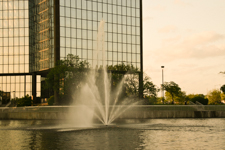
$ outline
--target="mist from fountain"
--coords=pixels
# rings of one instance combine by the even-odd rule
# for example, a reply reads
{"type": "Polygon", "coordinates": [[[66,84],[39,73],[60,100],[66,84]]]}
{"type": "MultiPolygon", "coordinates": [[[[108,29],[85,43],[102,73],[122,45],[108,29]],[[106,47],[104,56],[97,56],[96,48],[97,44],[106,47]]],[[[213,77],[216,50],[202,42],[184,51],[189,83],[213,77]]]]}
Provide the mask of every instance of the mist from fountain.
{"type": "Polygon", "coordinates": [[[72,110],[74,111],[70,114],[72,118],[84,126],[88,126],[92,124],[93,118],[97,118],[102,124],[106,125],[110,124],[124,112],[128,109],[137,104],[139,102],[130,102],[133,100],[128,98],[124,100],[119,102],[119,98],[120,94],[121,94],[124,81],[124,79],[119,83],[114,93],[111,92],[111,74],[107,73],[107,68],[105,56],[104,40],[105,36],[104,31],[104,27],[105,21],[101,20],[99,25],[97,37],[97,49],[95,55],[94,53],[94,58],[97,58],[95,62],[93,62],[93,66],[103,66],[101,71],[94,70],[89,72],[88,76],[80,90],[78,96],[74,97],[74,106],[76,106],[77,111],[72,110]],[[120,104],[118,106],[118,101],[120,104]]]}

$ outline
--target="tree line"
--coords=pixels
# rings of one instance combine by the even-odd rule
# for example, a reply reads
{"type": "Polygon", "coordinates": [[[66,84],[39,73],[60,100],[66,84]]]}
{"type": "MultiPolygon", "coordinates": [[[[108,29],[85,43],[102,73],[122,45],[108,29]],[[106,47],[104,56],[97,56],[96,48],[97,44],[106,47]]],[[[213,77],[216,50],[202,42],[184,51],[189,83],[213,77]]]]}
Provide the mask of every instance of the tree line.
{"type": "MultiPolygon", "coordinates": [[[[143,82],[143,99],[145,100],[145,104],[179,104],[200,103],[204,105],[211,104],[213,105],[218,104],[223,104],[222,102],[225,98],[225,84],[219,89],[215,89],[208,92],[207,95],[201,94],[189,94],[187,95],[185,91],[182,91],[179,85],[173,81],[167,82],[161,85],[161,88],[157,87],[151,80],[151,79],[148,75],[144,73],[143,82]],[[160,90],[165,90],[165,98],[159,97],[157,95],[160,90]]],[[[68,104],[76,97],[75,93],[79,93],[80,88],[83,82],[87,76],[89,71],[91,70],[90,65],[87,61],[80,60],[80,57],[69,54],[64,60],[60,60],[55,67],[51,69],[46,79],[44,89],[53,88],[54,90],[58,90],[62,104],[68,104]]],[[[122,64],[112,65],[107,66],[107,71],[113,71],[109,74],[111,79],[111,88],[112,92],[115,90],[119,83],[123,80],[122,91],[120,95],[120,100],[129,97],[138,97],[139,93],[139,74],[136,72],[140,71],[132,65],[125,65],[123,62],[122,64]],[[117,73],[119,72],[126,72],[124,73],[117,73]],[[116,70],[118,72],[112,72],[116,70]]],[[[96,69],[98,73],[97,80],[95,81],[100,82],[102,79],[102,73],[101,75],[102,66],[96,69]]],[[[52,105],[54,101],[53,95],[50,100],[52,105]]]]}
{"type": "MultiPolygon", "coordinates": [[[[60,105],[66,105],[71,104],[72,101],[78,97],[82,84],[86,81],[88,74],[94,69],[91,69],[90,64],[86,60],[82,60],[77,56],[71,55],[73,54],[68,54],[66,58],[62,60],[58,61],[57,65],[53,68],[51,68],[42,86],[42,90],[52,91],[56,90],[60,97],[60,105]]],[[[201,94],[189,94],[187,95],[185,91],[182,91],[179,85],[173,81],[163,83],[160,88],[153,83],[148,75],[144,73],[143,76],[143,99],[140,99],[144,102],[143,104],[155,105],[164,104],[179,104],[200,103],[204,105],[210,104],[212,105],[223,104],[223,100],[225,100],[225,84],[219,89],[214,89],[208,92],[207,95],[201,94]],[[165,90],[165,97],[158,97],[157,95],[160,90],[165,90]]],[[[119,101],[128,98],[135,98],[136,102],[140,100],[139,95],[139,89],[139,69],[131,65],[125,65],[123,62],[122,64],[112,65],[107,66],[108,73],[111,83],[111,89],[112,94],[121,85],[121,91],[119,97],[119,101]]],[[[102,73],[103,66],[98,67],[100,68],[95,68],[96,76],[96,82],[98,82],[98,89],[101,90],[104,85],[102,85],[103,74],[102,73]]],[[[29,95],[27,95],[18,102],[22,106],[27,104],[30,100],[29,95]],[[25,104],[22,103],[23,99],[27,99],[25,104]]],[[[53,92],[49,92],[52,94],[48,100],[49,105],[54,105],[54,97],[53,92]]],[[[2,95],[3,91],[0,91],[0,98],[2,95]]],[[[99,92],[103,94],[99,96],[104,96],[104,92],[99,92]]],[[[29,102],[29,106],[33,104],[29,102]]]]}

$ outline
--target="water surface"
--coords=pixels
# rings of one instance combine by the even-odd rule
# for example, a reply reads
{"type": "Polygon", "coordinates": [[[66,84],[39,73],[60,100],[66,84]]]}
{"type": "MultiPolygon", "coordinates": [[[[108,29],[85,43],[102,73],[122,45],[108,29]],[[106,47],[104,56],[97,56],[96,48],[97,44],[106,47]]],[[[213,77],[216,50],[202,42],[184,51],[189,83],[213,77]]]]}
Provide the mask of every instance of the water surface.
{"type": "Polygon", "coordinates": [[[18,150],[31,149],[41,149],[45,150],[54,149],[85,149],[97,149],[95,150],[104,149],[114,150],[135,149],[209,149],[225,149],[225,119],[159,119],[139,120],[128,119],[124,120],[121,120],[109,126],[104,126],[100,124],[95,124],[88,127],[77,127],[74,125],[64,121],[42,120],[0,120],[0,149],[14,149],[18,150]]]}

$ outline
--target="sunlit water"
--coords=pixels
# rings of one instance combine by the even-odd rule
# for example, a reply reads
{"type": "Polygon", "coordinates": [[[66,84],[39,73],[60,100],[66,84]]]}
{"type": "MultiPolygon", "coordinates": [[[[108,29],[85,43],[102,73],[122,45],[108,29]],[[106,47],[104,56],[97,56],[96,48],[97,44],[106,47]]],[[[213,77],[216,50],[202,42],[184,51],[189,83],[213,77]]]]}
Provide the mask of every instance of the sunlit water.
{"type": "Polygon", "coordinates": [[[105,150],[110,149],[114,150],[135,149],[202,149],[217,150],[225,149],[225,119],[164,119],[136,120],[128,119],[115,122],[114,124],[107,126],[95,124],[92,126],[83,128],[72,125],[65,122],[48,120],[50,121],[18,120],[0,120],[0,149],[14,149],[18,150],[31,149],[40,149],[44,150],[55,149],[85,149],[97,149],[95,150],[103,149],[105,150]]]}

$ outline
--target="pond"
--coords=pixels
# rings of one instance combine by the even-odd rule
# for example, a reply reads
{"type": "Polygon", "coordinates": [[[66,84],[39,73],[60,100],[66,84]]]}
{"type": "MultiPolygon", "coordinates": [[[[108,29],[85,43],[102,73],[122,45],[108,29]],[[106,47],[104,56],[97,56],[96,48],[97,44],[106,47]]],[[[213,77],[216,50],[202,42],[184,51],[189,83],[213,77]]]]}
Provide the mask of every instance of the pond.
{"type": "Polygon", "coordinates": [[[58,149],[62,150],[75,149],[83,150],[92,149],[116,150],[133,149],[225,149],[225,118],[215,119],[147,119],[143,120],[137,119],[129,119],[117,120],[113,125],[106,126],[99,124],[94,124],[93,126],[85,127],[77,127],[69,122],[52,120],[0,120],[0,149],[14,149],[18,150],[31,149],[43,149],[41,150],[58,149]]]}

